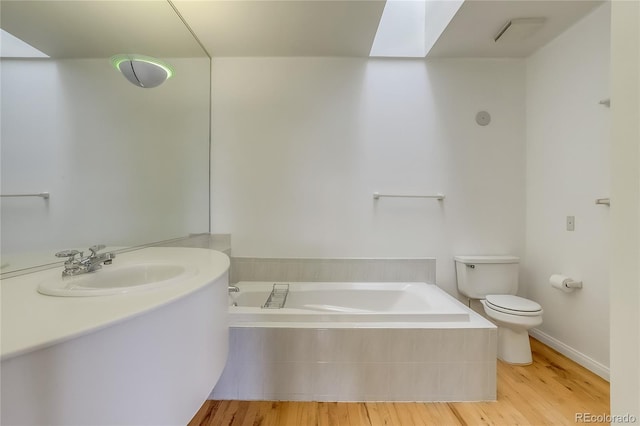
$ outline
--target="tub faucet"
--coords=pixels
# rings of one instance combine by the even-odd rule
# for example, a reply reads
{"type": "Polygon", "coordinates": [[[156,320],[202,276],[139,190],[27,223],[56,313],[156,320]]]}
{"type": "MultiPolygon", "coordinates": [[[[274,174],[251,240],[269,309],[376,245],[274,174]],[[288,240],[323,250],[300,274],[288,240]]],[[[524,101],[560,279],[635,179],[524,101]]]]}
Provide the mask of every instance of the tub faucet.
{"type": "Polygon", "coordinates": [[[85,257],[83,252],[76,250],[65,250],[55,254],[56,257],[66,257],[67,259],[64,264],[64,269],[62,272],[62,277],[76,275],[93,272],[99,269],[101,269],[103,264],[110,265],[116,256],[115,253],[110,252],[98,254],[98,251],[104,249],[106,245],[94,245],[88,249],[91,254],[85,257]]]}
{"type": "Polygon", "coordinates": [[[228,285],[228,290],[230,293],[233,292],[240,292],[240,291],[239,287],[231,285],[229,287],[228,285]]]}

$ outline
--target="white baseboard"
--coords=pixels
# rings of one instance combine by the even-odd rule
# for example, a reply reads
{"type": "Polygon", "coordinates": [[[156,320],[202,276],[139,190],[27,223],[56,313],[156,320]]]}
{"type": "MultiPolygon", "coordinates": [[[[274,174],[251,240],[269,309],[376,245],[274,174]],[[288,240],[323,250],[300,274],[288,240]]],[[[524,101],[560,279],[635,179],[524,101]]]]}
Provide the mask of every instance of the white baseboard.
{"type": "Polygon", "coordinates": [[[609,382],[610,376],[610,368],[596,361],[564,343],[549,335],[537,329],[532,329],[528,331],[531,336],[557,351],[572,360],[596,374],[609,382]]]}

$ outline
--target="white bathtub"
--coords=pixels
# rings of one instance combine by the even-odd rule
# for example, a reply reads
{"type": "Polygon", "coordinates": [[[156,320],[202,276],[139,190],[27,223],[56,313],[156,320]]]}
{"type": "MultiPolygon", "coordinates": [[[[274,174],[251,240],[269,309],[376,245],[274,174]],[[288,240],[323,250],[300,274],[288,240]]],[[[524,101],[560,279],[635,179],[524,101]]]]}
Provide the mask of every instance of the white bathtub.
{"type": "Polygon", "coordinates": [[[262,308],[270,295],[274,282],[241,282],[236,285],[241,291],[230,294],[230,318],[232,326],[239,326],[245,323],[274,322],[370,323],[423,322],[470,322],[469,310],[435,285],[422,283],[276,283],[279,287],[285,284],[289,284],[289,291],[284,308],[262,308]]]}
{"type": "Polygon", "coordinates": [[[211,394],[210,399],[326,401],[463,401],[496,400],[496,372],[497,330],[494,325],[433,284],[419,283],[289,283],[289,293],[282,309],[262,309],[275,282],[241,282],[236,284],[240,291],[229,295],[230,345],[229,357],[221,378],[211,394]]]}

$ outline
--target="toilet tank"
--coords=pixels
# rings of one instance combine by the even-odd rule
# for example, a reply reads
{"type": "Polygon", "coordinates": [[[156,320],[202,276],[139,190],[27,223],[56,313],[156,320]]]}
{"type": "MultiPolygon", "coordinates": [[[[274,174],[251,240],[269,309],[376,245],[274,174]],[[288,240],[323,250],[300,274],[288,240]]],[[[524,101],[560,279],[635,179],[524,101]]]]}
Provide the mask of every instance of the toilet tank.
{"type": "Polygon", "coordinates": [[[487,295],[494,294],[516,294],[518,287],[518,268],[519,258],[514,256],[454,256],[456,268],[457,286],[460,293],[472,299],[484,299],[487,295]]]}

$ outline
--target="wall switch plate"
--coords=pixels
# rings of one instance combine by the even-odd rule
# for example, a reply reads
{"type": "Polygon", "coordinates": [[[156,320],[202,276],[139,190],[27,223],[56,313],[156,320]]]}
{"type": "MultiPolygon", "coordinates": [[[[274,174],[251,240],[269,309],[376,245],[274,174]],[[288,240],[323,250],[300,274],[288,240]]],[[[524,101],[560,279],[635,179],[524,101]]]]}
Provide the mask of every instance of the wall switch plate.
{"type": "Polygon", "coordinates": [[[567,216],[566,219],[566,230],[569,231],[574,231],[575,229],[575,216],[567,216]]]}

